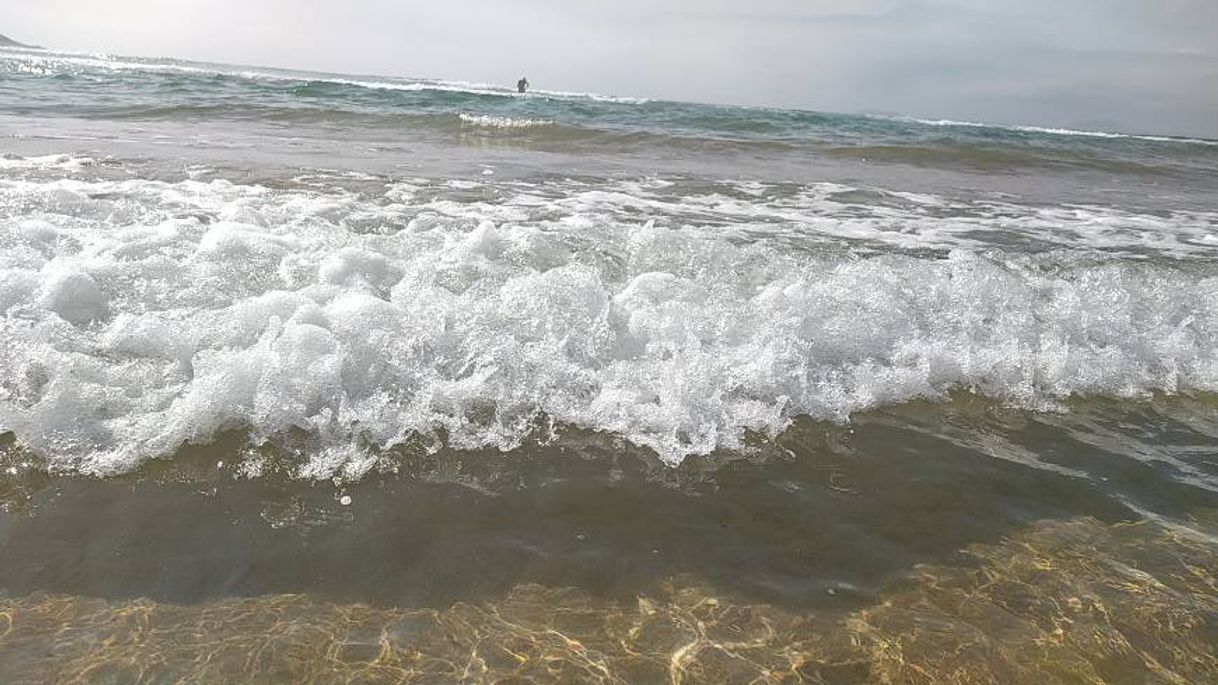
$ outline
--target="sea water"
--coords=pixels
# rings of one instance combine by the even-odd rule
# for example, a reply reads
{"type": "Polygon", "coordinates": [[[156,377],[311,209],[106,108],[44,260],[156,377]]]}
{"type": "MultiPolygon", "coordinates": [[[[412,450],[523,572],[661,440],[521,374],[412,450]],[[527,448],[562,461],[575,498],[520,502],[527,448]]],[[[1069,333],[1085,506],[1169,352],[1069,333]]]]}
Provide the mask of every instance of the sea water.
{"type": "Polygon", "coordinates": [[[719,106],[416,79],[339,75],[112,56],[0,50],[0,673],[6,682],[493,681],[612,682],[1208,682],[1218,671],[1218,142],[1165,136],[719,106]]]}

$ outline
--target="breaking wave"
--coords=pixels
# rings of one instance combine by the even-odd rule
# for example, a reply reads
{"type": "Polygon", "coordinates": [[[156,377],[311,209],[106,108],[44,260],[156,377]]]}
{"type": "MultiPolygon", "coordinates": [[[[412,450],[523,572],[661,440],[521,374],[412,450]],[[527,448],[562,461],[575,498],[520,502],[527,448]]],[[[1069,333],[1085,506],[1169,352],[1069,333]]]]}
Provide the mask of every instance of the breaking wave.
{"type": "MultiPolygon", "coordinates": [[[[854,412],[965,389],[1020,406],[1045,410],[1074,395],[1218,392],[1218,275],[1206,260],[1131,259],[1108,253],[987,249],[948,229],[942,205],[901,193],[906,209],[877,207],[875,218],[824,215],[858,207],[825,199],[844,187],[808,188],[801,199],[768,200],[759,184],[736,185],[748,201],[673,193],[667,180],[612,186],[481,185],[466,181],[396,183],[377,196],[338,190],[276,189],[228,182],[11,178],[0,182],[0,336],[0,427],[57,468],[113,473],[237,427],[263,440],[302,430],[320,442],[300,471],[305,476],[357,475],[372,464],[367,451],[441,434],[450,446],[512,448],[549,421],[622,436],[674,463],[688,455],[745,448],[747,433],[777,434],[798,415],[843,422],[854,412]],[[898,251],[866,248],[903,219],[905,230],[890,233],[898,251]],[[471,188],[497,199],[469,201],[471,188]],[[752,224],[731,213],[750,207],[752,224]]],[[[30,164],[65,165],[70,159],[47,156],[30,164]]],[[[1144,229],[1157,218],[1128,219],[1144,229]]],[[[973,232],[988,220],[971,218],[973,232]]]]}

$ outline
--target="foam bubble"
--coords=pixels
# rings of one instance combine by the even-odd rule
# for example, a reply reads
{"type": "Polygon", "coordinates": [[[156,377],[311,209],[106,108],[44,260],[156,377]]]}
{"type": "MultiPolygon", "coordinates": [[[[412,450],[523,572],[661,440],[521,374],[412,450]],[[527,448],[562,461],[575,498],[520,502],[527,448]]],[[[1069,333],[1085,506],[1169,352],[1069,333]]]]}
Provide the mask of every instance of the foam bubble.
{"type": "Polygon", "coordinates": [[[103,318],[107,310],[107,298],[96,282],[89,274],[73,270],[52,270],[42,282],[37,301],[38,306],[57,314],[65,320],[75,324],[84,324],[103,318]]]}
{"type": "Polygon", "coordinates": [[[30,271],[17,269],[5,269],[0,271],[0,312],[6,313],[14,306],[34,299],[33,295],[38,290],[39,280],[36,274],[30,271]]]}

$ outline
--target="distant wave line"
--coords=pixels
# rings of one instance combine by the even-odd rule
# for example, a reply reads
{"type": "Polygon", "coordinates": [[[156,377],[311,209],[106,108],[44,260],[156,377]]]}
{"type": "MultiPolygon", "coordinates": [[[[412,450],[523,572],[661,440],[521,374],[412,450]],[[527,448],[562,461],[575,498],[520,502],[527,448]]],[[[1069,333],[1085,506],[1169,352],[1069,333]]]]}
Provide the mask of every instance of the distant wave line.
{"type": "Polygon", "coordinates": [[[921,124],[929,126],[981,128],[1077,137],[1088,137],[1108,139],[1131,139],[1161,142],[1218,146],[1218,141],[1209,139],[1120,133],[1115,132],[1083,130],[1055,127],[1046,127],[1023,125],[1011,125],[944,119],[924,119],[916,117],[865,115],[873,119],[921,124]]]}
{"type": "MultiPolygon", "coordinates": [[[[399,81],[378,79],[391,77],[353,78],[341,75],[261,68],[245,69],[238,67],[226,69],[224,64],[213,68],[178,63],[170,58],[150,58],[146,61],[100,53],[71,53],[23,50],[15,54],[6,54],[0,50],[0,59],[55,61],[78,66],[123,71],[136,71],[181,73],[224,76],[242,79],[308,83],[329,83],[378,90],[393,90],[414,92],[427,91],[455,92],[504,97],[521,97],[514,89],[490,84],[443,80],[413,79],[399,81]]],[[[547,97],[562,99],[579,99],[626,104],[646,104],[649,99],[593,93],[537,89],[526,93],[522,97],[547,97]]]]}

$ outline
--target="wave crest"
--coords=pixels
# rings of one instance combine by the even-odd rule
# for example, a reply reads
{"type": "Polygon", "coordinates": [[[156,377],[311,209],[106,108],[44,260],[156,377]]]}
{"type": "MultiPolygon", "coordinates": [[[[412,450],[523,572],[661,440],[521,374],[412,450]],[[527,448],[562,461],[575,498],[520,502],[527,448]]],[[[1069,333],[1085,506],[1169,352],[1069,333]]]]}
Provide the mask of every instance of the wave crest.
{"type": "Polygon", "coordinates": [[[639,194],[592,193],[626,215],[564,207],[527,193],[497,203],[424,202],[426,183],[399,185],[375,202],[356,194],[277,190],[225,182],[81,181],[7,182],[0,188],[46,208],[40,217],[0,222],[0,336],[0,427],[58,467],[101,473],[120,471],[232,428],[248,429],[259,440],[304,430],[320,442],[300,471],[305,476],[357,475],[372,464],[362,447],[382,448],[441,433],[454,448],[516,447],[543,418],[625,437],[673,462],[719,449],[744,450],[747,433],[777,434],[799,415],[844,422],[854,412],[965,389],[1024,407],[1046,409],[1075,394],[1141,397],[1149,393],[1218,392],[1218,276],[1206,262],[955,250],[946,254],[878,253],[752,237],[744,242],[711,224],[667,228],[628,219],[639,194]]]}
{"type": "Polygon", "coordinates": [[[549,120],[526,118],[516,118],[504,116],[471,114],[467,113],[460,113],[459,118],[463,123],[477,127],[495,129],[525,129],[552,126],[555,122],[549,120]]]}

